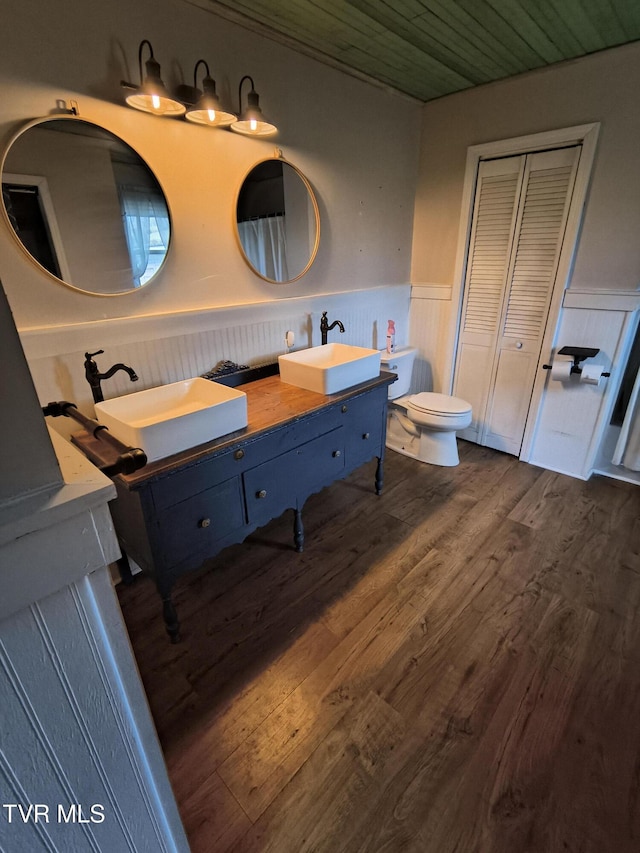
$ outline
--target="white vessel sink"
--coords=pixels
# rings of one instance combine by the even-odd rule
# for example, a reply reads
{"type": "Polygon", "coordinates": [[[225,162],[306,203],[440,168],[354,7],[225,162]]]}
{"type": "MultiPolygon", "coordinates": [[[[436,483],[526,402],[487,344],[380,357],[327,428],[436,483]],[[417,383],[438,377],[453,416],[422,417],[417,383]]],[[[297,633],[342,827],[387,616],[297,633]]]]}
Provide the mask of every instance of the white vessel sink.
{"type": "Polygon", "coordinates": [[[149,461],[160,459],[222,436],[248,425],[247,398],[244,392],[201,378],[194,378],[130,394],[95,404],[96,419],[106,426],[114,436],[124,443],[144,450],[149,461]]]}
{"type": "Polygon", "coordinates": [[[337,343],[330,343],[283,355],[278,357],[281,381],[312,391],[329,395],[378,376],[380,372],[381,353],[377,350],[337,343]]]}

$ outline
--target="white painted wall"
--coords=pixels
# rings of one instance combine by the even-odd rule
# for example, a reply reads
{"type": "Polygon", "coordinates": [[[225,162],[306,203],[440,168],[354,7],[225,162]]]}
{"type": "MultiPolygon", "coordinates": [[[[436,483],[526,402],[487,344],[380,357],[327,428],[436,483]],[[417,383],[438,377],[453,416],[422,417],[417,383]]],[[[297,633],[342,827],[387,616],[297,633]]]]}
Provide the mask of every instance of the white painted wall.
{"type": "MultiPolygon", "coordinates": [[[[554,380],[548,370],[545,379],[545,390],[528,461],[539,466],[588,480],[597,463],[598,449],[603,436],[607,434],[608,426],[635,326],[634,313],[640,305],[640,298],[635,298],[637,294],[610,291],[607,299],[603,293],[575,288],[565,292],[565,302],[558,328],[556,350],[565,345],[589,347],[595,345],[601,350],[589,363],[602,365],[604,371],[612,374],[609,378],[603,377],[598,386],[583,384],[576,373],[564,381],[554,380]]],[[[550,361],[565,361],[566,357],[554,355],[550,361]]]]}
{"type": "Polygon", "coordinates": [[[453,283],[467,146],[593,122],[601,122],[597,154],[571,286],[634,290],[640,280],[640,205],[640,150],[636,142],[640,134],[640,113],[637,109],[636,83],[640,74],[640,44],[636,43],[437,100],[425,106],[415,216],[412,270],[412,283],[453,283]]]}
{"type": "Polygon", "coordinates": [[[115,495],[114,485],[67,442],[47,432],[7,303],[0,286],[0,351],[3,368],[0,471],[0,700],[2,723],[0,727],[0,850],[18,853],[47,850],[57,853],[88,850],[107,853],[117,850],[176,853],[189,850],[107,567],[119,554],[107,503],[115,495]],[[74,806],[75,823],[57,819],[59,804],[67,816],[74,806]],[[29,806],[40,805],[38,822],[29,806]],[[17,806],[22,806],[27,822],[21,820],[17,806]],[[83,807],[82,824],[76,806],[83,807]]]}
{"type": "MultiPolygon", "coordinates": [[[[640,281],[640,149],[637,144],[640,128],[635,82],[640,74],[640,44],[634,44],[444,98],[424,106],[419,180],[417,185],[412,262],[411,344],[419,348],[418,367],[414,376],[414,390],[428,389],[443,390],[443,377],[448,376],[459,302],[451,298],[460,282],[454,280],[459,235],[466,154],[469,146],[593,122],[601,122],[597,152],[580,235],[570,277],[570,288],[633,292],[640,281]]],[[[568,473],[583,477],[606,426],[598,415],[603,410],[602,398],[580,425],[580,435],[572,438],[583,449],[572,453],[568,473]]],[[[552,414],[550,397],[544,394],[531,459],[549,460],[559,453],[560,413],[552,414]]],[[[602,347],[610,358],[612,312],[599,310],[590,326],[590,346],[602,347]]],[[[616,387],[625,364],[614,361],[609,388],[616,387]]],[[[572,327],[564,325],[558,346],[577,342],[565,339],[572,327]]],[[[615,351],[622,357],[626,347],[621,344],[615,351]]]]}
{"type": "MultiPolygon", "coordinates": [[[[149,315],[142,317],[98,321],[22,331],[22,341],[41,402],[61,399],[73,401],[89,416],[94,416],[90,387],[84,378],[84,351],[106,350],[95,360],[103,371],[119,360],[133,367],[140,379],[134,384],[123,371],[102,383],[105,399],[173,381],[200,375],[225,358],[240,364],[256,365],[273,362],[285,351],[285,335],[290,329],[295,335],[294,349],[320,344],[320,319],[322,311],[327,310],[330,320],[340,319],[347,329],[343,335],[336,328],[329,333],[329,339],[380,349],[384,347],[388,318],[408,316],[410,287],[406,285],[340,294],[304,297],[255,305],[149,315]]],[[[64,417],[51,421],[52,428],[64,434],[77,430],[76,423],[64,417]]],[[[408,324],[398,323],[398,346],[408,343],[408,324]]]]}
{"type": "Polygon", "coordinates": [[[189,847],[172,794],[160,748],[106,566],[0,621],[0,698],[4,723],[0,731],[0,849],[14,853],[32,853],[40,849],[56,853],[115,853],[188,853],[189,847]],[[25,823],[20,817],[19,804],[27,815],[29,806],[38,804],[40,820],[35,821],[33,810],[25,823]]]}
{"type": "MultiPolygon", "coordinates": [[[[128,295],[102,297],[83,294],[55,283],[27,260],[3,221],[0,225],[0,273],[24,342],[40,400],[68,399],[90,408],[91,398],[81,370],[84,351],[105,348],[104,368],[119,360],[133,364],[142,380],[134,387],[121,374],[104,387],[107,397],[202,372],[222,357],[254,364],[269,361],[282,351],[285,331],[296,331],[298,347],[316,343],[320,312],[326,309],[346,325],[345,343],[384,346],[378,331],[391,317],[397,321],[400,339],[408,334],[408,294],[414,194],[419,151],[420,105],[345,75],[224,20],[184,0],[143,0],[134,4],[121,0],[99,5],[70,0],[61,8],[35,0],[27,0],[4,11],[3,21],[12,34],[0,55],[0,143],[5,145],[25,121],[52,113],[58,99],[77,101],[81,116],[114,132],[144,156],[166,192],[174,224],[169,258],[157,278],[148,286],[128,295]],[[269,284],[253,273],[237,248],[234,220],[236,196],[243,179],[257,161],[274,154],[275,146],[308,177],[317,195],[321,219],[321,245],[313,267],[300,281],[286,285],[269,284]],[[192,81],[195,61],[206,58],[221,92],[236,102],[239,79],[248,72],[253,76],[263,110],[281,129],[277,138],[262,141],[140,113],[125,106],[120,79],[136,80],[138,43],[150,38],[166,85],[192,81]],[[132,342],[130,320],[145,317],[132,342]],[[230,324],[226,313],[217,313],[232,306],[239,308],[230,324]],[[170,321],[174,315],[183,320],[178,333],[170,321]]],[[[60,420],[53,427],[65,430],[60,420]]]]}
{"type": "Polygon", "coordinates": [[[61,482],[59,466],[46,430],[44,420],[35,402],[34,387],[6,297],[0,281],[0,362],[3,374],[0,413],[0,439],[2,446],[0,457],[0,502],[13,499],[22,494],[40,490],[61,482]]]}
{"type": "Polygon", "coordinates": [[[0,602],[0,790],[0,849],[20,853],[43,849],[58,853],[87,850],[179,853],[188,847],[107,566],[120,555],[106,502],[116,494],[113,484],[62,438],[54,436],[62,472],[61,484],[0,503],[0,577],[3,592],[0,602]]]}
{"type": "Polygon", "coordinates": [[[58,99],[77,100],[81,116],[113,131],[144,156],[165,190],[175,224],[169,261],[153,284],[132,295],[104,298],[85,296],[53,283],[27,262],[4,226],[0,227],[0,270],[19,329],[244,304],[268,303],[292,298],[406,284],[409,278],[413,209],[419,147],[420,105],[343,74],[181,0],[141,0],[135,4],[122,0],[101,4],[67,0],[63,8],[37,0],[27,0],[2,11],[4,29],[11,34],[0,55],[0,145],[26,120],[51,113],[58,99]],[[236,195],[243,178],[256,162],[273,154],[275,146],[307,175],[317,194],[322,222],[321,246],[314,266],[302,280],[288,286],[264,282],[249,269],[236,246],[234,215],[236,195]],[[250,72],[260,95],[262,109],[280,128],[278,137],[262,141],[140,113],[124,106],[121,78],[137,80],[137,46],[144,37],[150,39],[167,85],[192,81],[195,61],[206,57],[220,90],[236,104],[240,77],[250,72]]]}

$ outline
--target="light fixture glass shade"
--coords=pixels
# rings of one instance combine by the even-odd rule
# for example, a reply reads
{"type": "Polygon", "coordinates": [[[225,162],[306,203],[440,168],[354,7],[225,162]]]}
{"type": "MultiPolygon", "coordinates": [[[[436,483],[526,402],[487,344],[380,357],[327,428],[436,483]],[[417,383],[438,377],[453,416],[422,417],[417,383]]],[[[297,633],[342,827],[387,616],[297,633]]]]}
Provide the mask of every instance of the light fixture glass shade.
{"type": "Polygon", "coordinates": [[[145,63],[146,75],[142,81],[140,87],[126,97],[126,103],[133,108],[156,115],[173,116],[184,115],[186,107],[170,96],[160,76],[160,66],[152,55],[145,63]]]}
{"type": "MultiPolygon", "coordinates": [[[[277,127],[266,120],[259,105],[259,97],[253,88],[253,81],[251,81],[252,87],[247,96],[247,105],[246,110],[242,111],[237,121],[231,125],[231,129],[235,132],[246,135],[255,136],[268,136],[277,133],[277,127]]],[[[241,80],[240,91],[242,86],[241,80]]]]}
{"type": "Polygon", "coordinates": [[[187,108],[186,119],[192,122],[208,126],[227,127],[237,120],[237,116],[223,109],[217,96],[215,82],[209,75],[203,79],[203,92],[195,104],[187,108]]]}

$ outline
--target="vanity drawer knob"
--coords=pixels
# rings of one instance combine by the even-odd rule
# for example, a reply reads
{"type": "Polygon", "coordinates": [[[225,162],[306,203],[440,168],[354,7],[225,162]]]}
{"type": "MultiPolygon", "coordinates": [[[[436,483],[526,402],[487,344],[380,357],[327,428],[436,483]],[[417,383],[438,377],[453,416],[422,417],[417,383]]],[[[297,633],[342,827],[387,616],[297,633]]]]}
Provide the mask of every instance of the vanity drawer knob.
{"type": "Polygon", "coordinates": [[[346,405],[342,405],[341,410],[342,413],[346,413],[348,410],[348,406],[346,405]]]}
{"type": "Polygon", "coordinates": [[[367,440],[370,438],[370,434],[369,432],[365,432],[362,436],[363,440],[367,440]]]}
{"type": "Polygon", "coordinates": [[[334,458],[338,458],[341,456],[341,452],[339,449],[333,451],[332,455],[334,458]]]}
{"type": "Polygon", "coordinates": [[[267,492],[265,489],[261,489],[256,493],[256,497],[259,499],[263,499],[267,497],[267,492]]]}
{"type": "Polygon", "coordinates": [[[245,454],[243,449],[239,449],[234,452],[234,458],[235,460],[239,460],[243,459],[245,454]]]}
{"type": "Polygon", "coordinates": [[[210,526],[211,522],[210,518],[203,518],[198,521],[198,527],[202,529],[203,528],[207,528],[210,526]]]}

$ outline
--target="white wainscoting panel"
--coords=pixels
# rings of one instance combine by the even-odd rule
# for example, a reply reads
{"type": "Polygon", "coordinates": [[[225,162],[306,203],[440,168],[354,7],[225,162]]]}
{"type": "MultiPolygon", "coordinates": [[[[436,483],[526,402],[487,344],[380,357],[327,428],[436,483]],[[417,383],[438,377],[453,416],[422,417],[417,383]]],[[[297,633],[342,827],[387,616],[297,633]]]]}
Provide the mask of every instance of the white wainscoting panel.
{"type": "Polygon", "coordinates": [[[450,368],[447,363],[450,346],[452,315],[451,286],[436,284],[418,284],[412,286],[411,293],[410,324],[409,342],[418,350],[412,378],[411,392],[427,391],[448,392],[447,377],[450,373],[450,368]]]}
{"type": "MultiPolygon", "coordinates": [[[[320,320],[322,311],[327,311],[330,323],[337,318],[346,326],[344,335],[336,328],[329,333],[329,340],[381,349],[385,348],[387,321],[392,318],[396,324],[396,346],[408,344],[410,285],[398,285],[388,287],[305,298],[283,299],[269,303],[138,318],[127,318],[73,325],[20,330],[21,339],[40,401],[43,405],[56,399],[75,402],[83,413],[93,416],[93,403],[89,386],[84,375],[84,352],[104,349],[105,353],[95,358],[102,372],[118,361],[133,367],[140,379],[133,384],[122,370],[102,383],[105,399],[203,374],[224,359],[252,366],[274,362],[285,350],[285,335],[290,329],[295,335],[294,350],[320,344],[320,320]]],[[[58,432],[67,435],[78,428],[70,419],[56,418],[50,423],[58,432]]]]}
{"type": "Polygon", "coordinates": [[[112,526],[106,522],[107,502],[115,494],[113,484],[86,461],[80,452],[58,436],[53,444],[64,449],[59,459],[64,484],[56,489],[27,495],[0,505],[0,567],[4,588],[0,611],[0,850],[15,853],[85,853],[186,853],[189,849],[165,768],[164,762],[106,562],[119,554],[112,526]]]}
{"type": "MultiPolygon", "coordinates": [[[[603,378],[598,386],[582,384],[578,375],[573,375],[565,382],[553,380],[548,370],[531,449],[527,462],[582,479],[588,479],[593,470],[599,446],[606,431],[627,357],[632,326],[632,312],[624,309],[634,306],[625,304],[619,309],[617,300],[613,299],[596,307],[564,307],[553,353],[564,346],[597,347],[601,352],[589,362],[604,365],[604,370],[611,373],[610,378],[603,378]]],[[[573,293],[569,301],[575,306],[579,297],[573,293]]],[[[585,305],[592,305],[591,297],[586,297],[585,305]]]]}
{"type": "Polygon", "coordinates": [[[14,853],[91,851],[95,853],[186,853],[188,848],[166,776],[159,747],[117,607],[108,571],[106,567],[0,622],[0,689],[3,723],[0,735],[0,784],[4,804],[39,804],[41,820],[22,822],[16,808],[11,811],[4,807],[0,819],[0,849],[14,853]],[[131,674],[123,677],[122,662],[131,674]]]}

